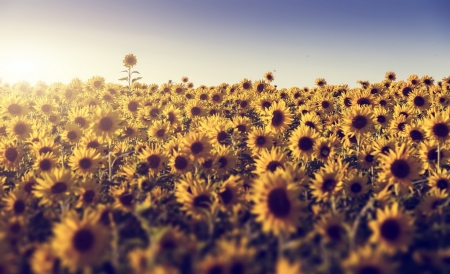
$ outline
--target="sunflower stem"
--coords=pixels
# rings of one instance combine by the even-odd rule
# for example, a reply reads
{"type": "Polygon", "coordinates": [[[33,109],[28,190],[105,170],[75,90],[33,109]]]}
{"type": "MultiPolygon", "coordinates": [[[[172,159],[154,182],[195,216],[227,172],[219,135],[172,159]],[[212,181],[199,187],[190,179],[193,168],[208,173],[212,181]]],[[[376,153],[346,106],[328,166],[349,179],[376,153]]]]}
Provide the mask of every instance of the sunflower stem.
{"type": "Polygon", "coordinates": [[[441,168],[440,167],[440,149],[441,151],[440,146],[440,141],[438,141],[437,146],[437,169],[441,168]]]}
{"type": "Polygon", "coordinates": [[[354,249],[356,240],[357,230],[359,226],[359,224],[361,220],[373,206],[374,204],[374,199],[370,199],[366,204],[362,210],[360,212],[356,218],[352,228],[351,231],[350,245],[350,249],[354,249]]]}
{"type": "Polygon", "coordinates": [[[112,145],[108,144],[108,180],[111,181],[112,177],[112,170],[111,153],[111,146],[112,145]]]}

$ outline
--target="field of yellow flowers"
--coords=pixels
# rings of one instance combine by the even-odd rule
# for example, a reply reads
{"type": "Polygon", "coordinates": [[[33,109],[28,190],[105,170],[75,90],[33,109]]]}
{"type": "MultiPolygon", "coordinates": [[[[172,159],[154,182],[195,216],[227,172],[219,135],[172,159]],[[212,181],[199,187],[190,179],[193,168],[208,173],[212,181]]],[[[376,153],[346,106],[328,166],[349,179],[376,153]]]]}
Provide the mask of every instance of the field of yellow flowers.
{"type": "Polygon", "coordinates": [[[196,87],[184,76],[179,83],[141,84],[135,55],[130,54],[124,57],[124,85],[106,83],[104,78],[96,76],[84,82],[76,78],[68,84],[56,83],[49,85],[40,82],[33,86],[23,82],[12,85],[0,82],[0,183],[1,208],[0,221],[0,273],[215,273],[219,274],[262,273],[290,274],[305,273],[445,273],[450,267],[450,165],[450,76],[437,82],[430,76],[411,75],[406,81],[397,80],[395,72],[387,72],[384,79],[376,84],[358,80],[360,87],[328,85],[325,79],[318,78],[314,87],[279,89],[272,83],[274,76],[270,71],[259,81],[244,79],[238,83],[196,87]]]}

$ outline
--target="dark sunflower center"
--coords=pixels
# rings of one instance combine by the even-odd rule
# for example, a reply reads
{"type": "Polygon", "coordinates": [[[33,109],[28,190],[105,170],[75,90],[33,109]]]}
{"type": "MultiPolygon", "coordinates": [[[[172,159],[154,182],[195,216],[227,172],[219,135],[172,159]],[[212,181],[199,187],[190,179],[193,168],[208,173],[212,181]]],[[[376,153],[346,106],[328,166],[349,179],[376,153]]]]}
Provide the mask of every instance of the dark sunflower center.
{"type": "Polygon", "coordinates": [[[76,131],[70,131],[67,133],[67,137],[69,140],[73,140],[77,139],[78,135],[77,135],[76,131]]]}
{"type": "Polygon", "coordinates": [[[88,203],[92,203],[95,197],[95,191],[91,189],[87,190],[83,193],[82,198],[83,202],[88,203]]]}
{"type": "Polygon", "coordinates": [[[78,164],[81,169],[86,170],[92,167],[93,163],[92,164],[92,159],[85,157],[87,158],[84,158],[80,159],[78,164]]]}
{"type": "Polygon", "coordinates": [[[265,109],[269,108],[271,106],[271,102],[267,101],[263,101],[265,102],[262,102],[262,108],[265,109]]]}
{"type": "Polygon", "coordinates": [[[148,157],[147,158],[147,162],[149,166],[149,168],[154,169],[158,168],[160,163],[161,159],[158,155],[152,155],[148,157]]]}
{"type": "Polygon", "coordinates": [[[171,113],[168,113],[168,120],[170,124],[173,124],[175,121],[175,114],[173,112],[169,112],[171,113]]]}
{"type": "Polygon", "coordinates": [[[371,101],[367,98],[361,98],[357,100],[357,104],[360,105],[370,105],[371,103],[371,101]]]}
{"type": "Polygon", "coordinates": [[[226,139],[228,138],[228,134],[224,131],[220,131],[217,135],[217,140],[220,144],[224,144],[226,139]]]}
{"type": "Polygon", "coordinates": [[[352,120],[352,126],[357,129],[360,130],[364,128],[368,123],[368,121],[366,117],[361,115],[356,115],[352,120]]]}
{"type": "Polygon", "coordinates": [[[14,202],[13,207],[14,213],[18,215],[23,213],[25,211],[26,205],[24,201],[19,199],[14,202]]]}
{"type": "Polygon", "coordinates": [[[164,129],[160,129],[156,131],[156,136],[160,138],[164,137],[166,132],[167,131],[163,128],[164,129]]]}
{"type": "Polygon", "coordinates": [[[209,209],[211,201],[209,196],[205,194],[202,194],[197,196],[193,199],[193,203],[194,207],[198,207],[202,208],[209,209]]]}
{"type": "Polygon", "coordinates": [[[408,177],[408,176],[410,173],[410,167],[407,161],[406,161],[402,159],[396,159],[391,165],[390,169],[393,175],[398,178],[402,179],[408,177]]]}
{"type": "Polygon", "coordinates": [[[159,109],[151,109],[151,111],[149,113],[152,118],[156,118],[158,117],[160,112],[159,109]]]}
{"type": "Polygon", "coordinates": [[[98,142],[98,141],[93,140],[95,141],[91,141],[87,144],[87,148],[94,148],[94,149],[100,146],[100,144],[98,142]]]}
{"type": "Polygon", "coordinates": [[[219,191],[219,196],[220,196],[224,204],[227,205],[232,201],[233,197],[233,192],[230,187],[226,187],[224,191],[220,192],[219,191]]]}
{"type": "Polygon", "coordinates": [[[381,148],[381,152],[386,155],[388,154],[391,149],[389,146],[385,146],[381,148]]]}
{"type": "Polygon", "coordinates": [[[86,121],[83,117],[76,117],[74,120],[74,122],[78,124],[82,127],[84,127],[85,126],[87,122],[86,121]]]}
{"type": "Polygon", "coordinates": [[[201,94],[199,98],[201,99],[199,100],[207,100],[208,99],[208,95],[206,94],[201,94]]]}
{"type": "Polygon", "coordinates": [[[50,170],[52,166],[52,162],[48,159],[44,159],[39,162],[39,167],[42,171],[46,172],[44,171],[48,171],[50,170]]]}
{"type": "Polygon", "coordinates": [[[346,107],[350,107],[351,105],[351,98],[345,98],[344,100],[344,104],[346,107]]]}
{"type": "Polygon", "coordinates": [[[444,189],[448,189],[449,183],[446,179],[439,179],[436,183],[436,185],[439,189],[444,190],[444,189]]]}
{"type": "Polygon", "coordinates": [[[402,93],[405,97],[409,95],[410,92],[411,94],[412,90],[410,87],[406,87],[402,89],[402,93]]]}
{"type": "Polygon", "coordinates": [[[332,179],[333,178],[329,178],[324,180],[322,186],[322,190],[325,192],[332,192],[335,188],[337,184],[336,180],[332,179]]]}
{"type": "Polygon", "coordinates": [[[9,105],[8,108],[8,112],[13,115],[19,115],[22,111],[22,107],[18,104],[14,104],[16,103],[9,105]]]}
{"type": "Polygon", "coordinates": [[[191,110],[191,114],[194,116],[200,115],[201,111],[201,108],[197,107],[192,107],[191,110]]]}
{"type": "Polygon", "coordinates": [[[423,134],[418,130],[411,130],[409,134],[410,138],[414,141],[422,141],[424,138],[423,134]]]}
{"type": "Polygon", "coordinates": [[[425,79],[424,82],[425,85],[431,85],[432,83],[433,82],[429,79],[425,79]]]}
{"type": "Polygon", "coordinates": [[[175,159],[174,167],[178,170],[182,170],[186,168],[188,166],[188,162],[185,157],[179,156],[178,155],[175,159]]]}
{"type": "Polygon", "coordinates": [[[56,183],[52,185],[50,190],[52,194],[60,194],[66,192],[68,187],[66,182],[56,182],[56,183]]]}
{"type": "Polygon", "coordinates": [[[381,115],[377,116],[377,122],[381,124],[385,123],[387,119],[386,118],[384,115],[381,115]]]}
{"type": "Polygon", "coordinates": [[[213,162],[213,160],[211,159],[207,159],[209,160],[205,160],[202,164],[202,167],[206,169],[208,169],[212,168],[213,162]]]}
{"type": "Polygon", "coordinates": [[[324,146],[320,149],[320,153],[319,153],[321,157],[325,158],[328,157],[331,151],[331,149],[329,147],[325,146],[324,146]]]}
{"type": "MultiPolygon", "coordinates": [[[[432,161],[436,162],[438,158],[438,155],[437,148],[433,148],[429,150],[427,154],[427,159],[428,161],[432,161]]],[[[439,155],[441,159],[442,159],[444,155],[443,154],[442,150],[441,150],[439,155]]]]}
{"type": "Polygon", "coordinates": [[[204,150],[204,147],[202,143],[200,142],[194,142],[190,147],[191,153],[195,155],[196,155],[200,153],[204,150]]]}
{"type": "Polygon", "coordinates": [[[246,108],[248,105],[248,101],[244,100],[242,101],[241,101],[239,105],[240,105],[241,108],[246,108]]]}
{"type": "Polygon", "coordinates": [[[131,207],[133,203],[134,197],[135,196],[131,193],[125,193],[121,195],[120,194],[119,200],[122,205],[126,207],[131,207]]]}
{"type": "Polygon", "coordinates": [[[246,90],[250,89],[251,86],[250,83],[246,82],[244,83],[243,83],[242,87],[244,87],[242,88],[246,90]]]}
{"type": "Polygon", "coordinates": [[[298,148],[303,151],[306,151],[311,150],[314,144],[313,140],[309,137],[306,136],[302,137],[301,137],[298,142],[298,148]]]}
{"type": "Polygon", "coordinates": [[[399,131],[404,131],[404,129],[406,125],[406,123],[404,122],[400,122],[402,123],[399,123],[397,127],[399,131]]]}
{"type": "Polygon", "coordinates": [[[330,102],[326,101],[322,101],[321,104],[322,108],[326,109],[330,107],[331,103],[330,105],[330,102]]]}
{"type": "Polygon", "coordinates": [[[16,148],[10,147],[11,148],[7,148],[4,153],[5,157],[9,162],[15,162],[19,154],[16,148]]]}
{"type": "Polygon", "coordinates": [[[220,168],[224,168],[226,167],[228,163],[228,159],[225,157],[221,157],[218,159],[219,167],[220,168]]]}
{"type": "Polygon", "coordinates": [[[113,126],[113,122],[111,118],[109,117],[102,117],[99,124],[99,128],[103,131],[109,131],[111,130],[113,126]]]}
{"type": "Polygon", "coordinates": [[[130,102],[129,102],[127,107],[129,111],[134,112],[136,111],[138,107],[138,103],[133,101],[132,101],[130,102]]]}
{"type": "Polygon", "coordinates": [[[47,104],[45,104],[41,106],[41,111],[45,113],[46,113],[50,112],[51,108],[51,106],[47,104]]]}
{"type": "Polygon", "coordinates": [[[361,192],[362,191],[362,187],[360,183],[359,182],[355,182],[350,186],[350,190],[353,191],[351,192],[357,194],[361,192]]]}
{"type": "Polygon", "coordinates": [[[14,125],[14,133],[18,135],[21,135],[26,133],[27,129],[26,125],[22,123],[21,123],[14,125]]]}
{"type": "Polygon", "coordinates": [[[370,154],[367,154],[364,158],[365,161],[369,163],[372,163],[374,160],[374,156],[370,154]]]}
{"type": "Polygon", "coordinates": [[[94,83],[94,87],[97,88],[101,87],[102,83],[101,81],[95,81],[94,83]]]}
{"type": "Polygon", "coordinates": [[[31,192],[32,192],[34,188],[35,182],[26,182],[24,185],[24,189],[26,193],[31,194],[31,192]]]}
{"type": "Polygon", "coordinates": [[[388,219],[384,221],[383,222],[380,227],[380,235],[385,239],[388,241],[392,242],[398,239],[401,235],[401,227],[398,221],[394,219],[388,219]]]}
{"type": "Polygon", "coordinates": [[[432,128],[432,132],[433,130],[434,135],[440,138],[447,137],[449,134],[449,130],[448,126],[444,123],[436,123],[432,128]]]}
{"type": "Polygon", "coordinates": [[[283,112],[279,110],[276,110],[273,112],[271,124],[276,127],[278,127],[282,125],[285,119],[283,112]]]}
{"type": "Polygon", "coordinates": [[[414,105],[415,105],[419,107],[423,106],[425,104],[425,100],[424,98],[420,96],[416,96],[414,99],[414,105]]]}
{"type": "Polygon", "coordinates": [[[340,241],[341,239],[342,232],[342,228],[341,226],[337,224],[335,224],[328,226],[326,229],[326,233],[329,238],[333,241],[340,241]]]}
{"type": "Polygon", "coordinates": [[[135,132],[133,128],[131,127],[126,127],[124,130],[125,135],[128,136],[132,136],[134,133],[135,132]]]}
{"type": "Polygon", "coordinates": [[[306,121],[304,124],[309,127],[315,129],[316,127],[314,123],[310,121],[306,121]]]}
{"type": "Polygon", "coordinates": [[[286,190],[283,188],[276,188],[269,192],[267,201],[270,212],[276,217],[281,218],[285,217],[289,215],[291,211],[291,203],[287,194],[286,190]]]}
{"type": "Polygon", "coordinates": [[[269,171],[273,172],[279,167],[283,168],[283,166],[280,162],[276,161],[270,161],[268,165],[266,166],[266,170],[270,170],[269,171]]]}
{"type": "Polygon", "coordinates": [[[220,97],[221,99],[220,95],[216,94],[214,95],[213,95],[212,99],[215,103],[216,102],[220,101],[220,97]]]}
{"type": "Polygon", "coordinates": [[[236,127],[238,130],[239,131],[242,133],[245,133],[247,129],[246,125],[242,124],[241,125],[237,125],[236,127]]]}
{"type": "Polygon", "coordinates": [[[178,88],[175,89],[175,93],[180,94],[183,92],[183,89],[178,87],[178,88]]]}
{"type": "Polygon", "coordinates": [[[75,249],[79,252],[83,253],[88,251],[91,250],[95,243],[95,237],[92,231],[88,229],[79,229],[74,235],[72,241],[72,243],[75,249]]]}

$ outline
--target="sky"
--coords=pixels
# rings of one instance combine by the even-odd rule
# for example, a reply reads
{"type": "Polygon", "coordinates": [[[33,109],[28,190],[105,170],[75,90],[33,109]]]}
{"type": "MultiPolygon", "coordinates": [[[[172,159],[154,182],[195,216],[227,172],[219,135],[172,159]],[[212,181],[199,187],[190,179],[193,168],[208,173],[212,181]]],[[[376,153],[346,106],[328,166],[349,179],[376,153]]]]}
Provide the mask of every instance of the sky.
{"type": "Polygon", "coordinates": [[[239,82],[245,78],[255,81],[263,78],[264,74],[269,71],[274,72],[275,78],[274,84],[281,88],[312,86],[316,78],[325,78],[328,84],[356,86],[357,80],[382,81],[387,71],[395,71],[399,80],[406,80],[410,74],[429,75],[438,80],[450,75],[450,0],[444,0],[294,0],[229,0],[117,1],[113,0],[41,1],[0,0],[0,79],[11,84],[21,81],[27,81],[33,85],[38,81],[68,83],[75,77],[85,81],[94,76],[103,76],[107,82],[120,83],[119,78],[124,77],[123,57],[132,52],[138,60],[135,68],[143,78],[140,82],[161,84],[171,80],[178,83],[184,75],[197,86],[239,82]]]}

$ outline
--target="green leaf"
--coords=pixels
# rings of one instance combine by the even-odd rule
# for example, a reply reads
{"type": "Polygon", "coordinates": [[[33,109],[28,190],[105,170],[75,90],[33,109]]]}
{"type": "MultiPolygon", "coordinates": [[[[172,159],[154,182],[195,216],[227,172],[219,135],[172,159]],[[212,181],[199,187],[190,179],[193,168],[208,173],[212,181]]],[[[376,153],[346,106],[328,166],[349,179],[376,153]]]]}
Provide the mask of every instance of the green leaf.
{"type": "Polygon", "coordinates": [[[137,71],[133,71],[133,72],[130,73],[136,73],[141,74],[137,71]]]}
{"type": "Polygon", "coordinates": [[[128,80],[128,77],[122,77],[124,78],[120,78],[119,80],[128,80]]]}
{"type": "Polygon", "coordinates": [[[133,79],[132,78],[132,83],[133,83],[138,80],[142,79],[142,77],[138,77],[133,79]]]}

